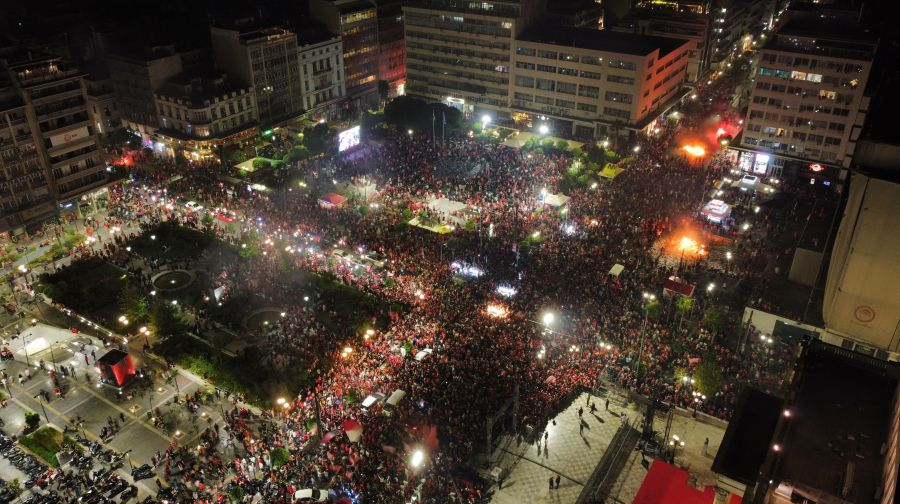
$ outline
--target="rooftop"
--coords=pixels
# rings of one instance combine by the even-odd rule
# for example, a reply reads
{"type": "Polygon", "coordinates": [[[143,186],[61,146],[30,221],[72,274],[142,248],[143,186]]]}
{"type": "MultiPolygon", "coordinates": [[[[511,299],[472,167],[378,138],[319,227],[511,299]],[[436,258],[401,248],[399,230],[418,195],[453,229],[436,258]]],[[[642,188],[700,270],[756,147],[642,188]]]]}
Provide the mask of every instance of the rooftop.
{"type": "Polygon", "coordinates": [[[788,429],[783,441],[775,476],[776,481],[791,482],[798,489],[809,489],[840,497],[851,503],[870,503],[881,483],[884,458],[879,451],[887,439],[892,416],[892,405],[897,388],[900,366],[814,340],[809,346],[804,359],[788,429]]]}
{"type": "Polygon", "coordinates": [[[215,98],[249,88],[240,86],[228,79],[226,75],[207,72],[200,73],[190,72],[185,72],[172,77],[165,83],[157,94],[161,96],[183,100],[196,107],[204,107],[215,98]]]}
{"type": "Polygon", "coordinates": [[[588,49],[607,52],[643,56],[650,54],[658,49],[660,56],[664,56],[690,42],[682,39],[599,30],[558,26],[544,26],[532,27],[521,34],[517,39],[525,41],[588,49]]]}

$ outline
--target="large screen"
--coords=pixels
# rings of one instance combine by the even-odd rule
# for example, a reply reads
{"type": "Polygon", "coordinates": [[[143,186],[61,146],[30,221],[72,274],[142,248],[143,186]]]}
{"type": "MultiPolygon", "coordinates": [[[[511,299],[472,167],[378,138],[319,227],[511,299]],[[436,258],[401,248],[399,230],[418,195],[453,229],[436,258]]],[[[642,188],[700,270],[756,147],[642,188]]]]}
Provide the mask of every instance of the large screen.
{"type": "Polygon", "coordinates": [[[338,134],[338,152],[343,152],[360,144],[360,126],[356,126],[338,134]]]}

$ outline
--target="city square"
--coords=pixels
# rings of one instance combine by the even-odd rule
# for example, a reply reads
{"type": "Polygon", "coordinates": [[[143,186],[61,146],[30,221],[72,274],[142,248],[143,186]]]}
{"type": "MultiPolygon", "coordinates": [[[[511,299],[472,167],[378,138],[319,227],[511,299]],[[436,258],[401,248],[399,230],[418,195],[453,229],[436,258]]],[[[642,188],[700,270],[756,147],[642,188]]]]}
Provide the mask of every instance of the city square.
{"type": "MultiPolygon", "coordinates": [[[[39,219],[32,178],[26,191],[12,159],[1,166],[17,213],[4,214],[0,436],[0,501],[30,503],[465,503],[469,504],[802,502],[838,479],[843,502],[861,502],[894,489],[874,477],[892,454],[898,379],[890,321],[897,317],[893,269],[876,261],[896,253],[889,229],[897,219],[893,188],[865,170],[842,170],[838,153],[776,161],[777,148],[758,138],[776,73],[773,41],[793,40],[809,6],[738,0],[746,28],[725,44],[716,65],[690,54],[691,39],[535,24],[511,36],[518,70],[505,77],[511,110],[489,106],[494,77],[458,89],[485,88],[480,106],[460,96],[433,96],[434,70],[411,54],[431,38],[413,28],[441,24],[456,7],[439,2],[375,2],[365,10],[399,20],[399,43],[385,26],[380,51],[407,50],[409,74],[361,81],[346,69],[372,66],[351,47],[345,16],[360,5],[310,0],[309,12],[322,26],[257,20],[252,29],[216,19],[208,25],[218,76],[176,72],[152,91],[153,130],[138,119],[147,105],[118,80],[138,56],[111,52],[107,60],[124,116],[83,127],[95,140],[73,151],[87,115],[64,120],[41,108],[46,93],[86,93],[87,79],[64,59],[2,59],[26,105],[8,105],[9,142],[18,142],[12,121],[54,116],[46,134],[63,128],[73,136],[37,144],[51,164],[74,161],[54,178],[52,211],[39,219]],[[553,54],[561,74],[579,78],[578,98],[600,101],[598,68],[637,72],[643,120],[606,109],[602,122],[529,105],[531,92],[567,94],[564,79],[545,89],[531,59],[553,54]],[[283,87],[241,83],[237,59],[221,55],[255,46],[300,52],[264,65],[296,64],[320,93],[299,110],[283,87]],[[83,84],[50,92],[41,87],[59,75],[83,84]],[[346,82],[331,74],[342,43],[346,82]],[[809,468],[814,453],[822,459],[824,477],[809,468]],[[857,250],[877,268],[852,262],[857,250]]],[[[612,73],[605,101],[631,104],[633,78],[612,73]]],[[[145,61],[190,61],[158,46],[145,61]]],[[[514,20],[516,8],[498,5],[493,15],[514,20]]],[[[735,21],[716,6],[708,18],[735,21]]],[[[458,7],[477,16],[486,6],[458,7]]],[[[641,1],[634,12],[656,12],[641,1]]]]}

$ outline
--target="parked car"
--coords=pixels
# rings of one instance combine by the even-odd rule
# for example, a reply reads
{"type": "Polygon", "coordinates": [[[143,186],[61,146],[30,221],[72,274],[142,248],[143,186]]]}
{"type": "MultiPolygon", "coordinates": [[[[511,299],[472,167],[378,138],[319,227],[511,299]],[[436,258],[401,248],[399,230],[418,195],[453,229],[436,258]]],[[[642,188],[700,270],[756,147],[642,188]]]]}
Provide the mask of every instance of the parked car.
{"type": "Polygon", "coordinates": [[[195,201],[187,201],[189,202],[185,203],[185,208],[190,211],[194,212],[198,212],[202,210],[203,208],[204,207],[195,201]]]}
{"type": "Polygon", "coordinates": [[[328,490],[316,489],[302,489],[296,491],[293,497],[293,502],[323,502],[327,500],[328,496],[328,490]]]}
{"type": "Polygon", "coordinates": [[[385,394],[378,392],[374,392],[366,397],[361,403],[362,411],[365,412],[371,408],[385,399],[385,394]]]}

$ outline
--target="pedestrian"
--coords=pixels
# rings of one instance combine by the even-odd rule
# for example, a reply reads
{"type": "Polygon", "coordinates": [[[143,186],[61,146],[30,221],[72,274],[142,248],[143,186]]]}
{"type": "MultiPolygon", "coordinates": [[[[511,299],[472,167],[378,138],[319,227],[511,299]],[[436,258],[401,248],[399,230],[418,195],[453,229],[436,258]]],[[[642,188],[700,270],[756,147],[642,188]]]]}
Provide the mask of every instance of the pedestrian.
{"type": "Polygon", "coordinates": [[[707,456],[708,455],[709,439],[710,438],[706,437],[703,446],[703,456],[707,456]]]}
{"type": "Polygon", "coordinates": [[[579,406],[578,413],[579,418],[582,418],[583,416],[583,408],[579,406]]]}
{"type": "Polygon", "coordinates": [[[585,424],[583,420],[579,422],[580,434],[583,435],[584,427],[585,424]]]}
{"type": "Polygon", "coordinates": [[[553,490],[554,488],[554,478],[551,476],[549,479],[549,490],[553,490]]]}
{"type": "Polygon", "coordinates": [[[558,474],[555,478],[555,488],[558,489],[559,489],[560,485],[560,477],[558,474]]]}
{"type": "Polygon", "coordinates": [[[609,402],[610,404],[609,398],[606,398],[605,401],[605,410],[608,411],[609,409],[609,402]]]}

